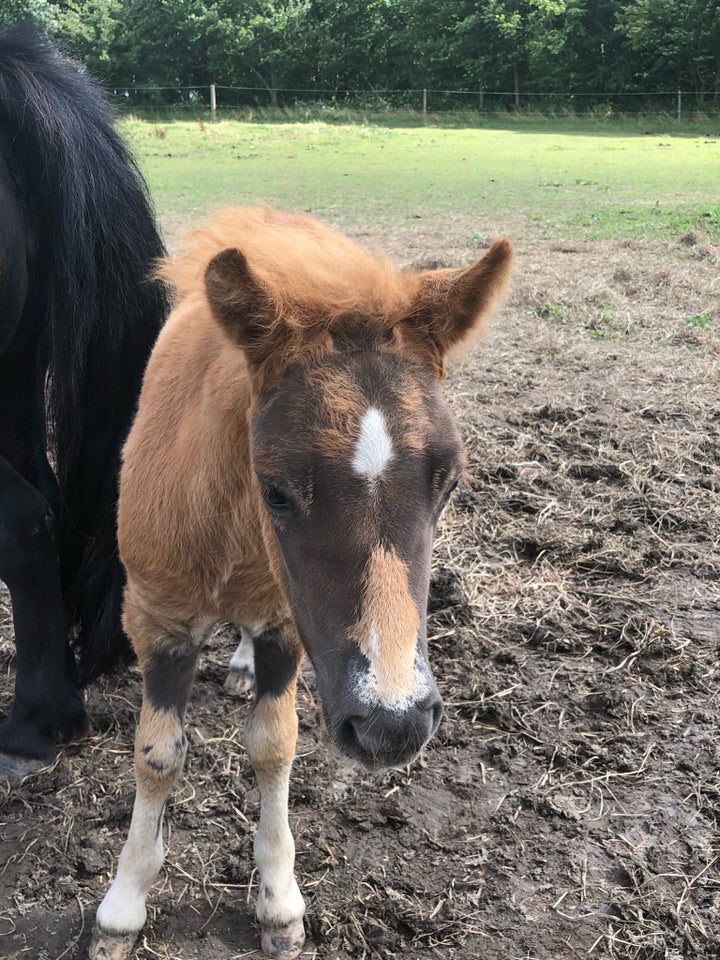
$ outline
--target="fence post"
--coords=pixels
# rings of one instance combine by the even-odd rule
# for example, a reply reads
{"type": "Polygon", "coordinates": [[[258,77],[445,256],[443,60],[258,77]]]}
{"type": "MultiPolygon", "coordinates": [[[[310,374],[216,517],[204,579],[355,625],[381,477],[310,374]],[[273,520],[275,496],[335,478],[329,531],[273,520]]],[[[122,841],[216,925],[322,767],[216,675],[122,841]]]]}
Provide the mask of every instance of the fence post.
{"type": "Polygon", "coordinates": [[[484,88],[482,82],[480,82],[479,87],[479,111],[482,112],[484,107],[484,88]]]}
{"type": "Polygon", "coordinates": [[[422,109],[424,118],[427,114],[427,90],[425,87],[423,90],[422,109]]]}
{"type": "Polygon", "coordinates": [[[217,106],[216,99],[216,86],[213,82],[210,86],[210,102],[211,118],[211,122],[216,123],[216,110],[217,106]]]}
{"type": "Polygon", "coordinates": [[[682,125],[682,93],[681,89],[678,89],[677,94],[677,119],[678,125],[682,125]]]}

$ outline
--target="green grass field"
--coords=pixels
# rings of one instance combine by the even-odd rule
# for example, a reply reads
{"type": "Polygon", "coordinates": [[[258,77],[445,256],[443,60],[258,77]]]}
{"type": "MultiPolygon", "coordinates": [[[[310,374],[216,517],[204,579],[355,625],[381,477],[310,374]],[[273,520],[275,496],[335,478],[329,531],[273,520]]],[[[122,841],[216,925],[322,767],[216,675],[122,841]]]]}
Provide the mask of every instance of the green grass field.
{"type": "Polygon", "coordinates": [[[122,126],[137,152],[169,234],[201,219],[217,205],[265,202],[285,208],[309,210],[321,216],[342,221],[391,217],[396,223],[455,211],[513,225],[539,236],[578,239],[669,236],[701,228],[720,235],[720,137],[700,130],[688,132],[644,132],[624,125],[534,121],[500,124],[496,128],[390,127],[309,123],[266,123],[175,121],[161,123],[129,119],[122,126]]]}

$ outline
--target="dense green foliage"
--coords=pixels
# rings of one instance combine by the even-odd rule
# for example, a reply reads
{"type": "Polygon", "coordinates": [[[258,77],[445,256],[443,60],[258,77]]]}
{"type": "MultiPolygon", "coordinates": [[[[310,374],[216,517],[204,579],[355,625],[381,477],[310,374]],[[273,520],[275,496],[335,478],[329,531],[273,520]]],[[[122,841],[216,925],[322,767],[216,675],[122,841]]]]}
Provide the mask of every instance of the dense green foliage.
{"type": "Polygon", "coordinates": [[[222,84],[252,87],[339,90],[349,87],[393,92],[417,88],[537,92],[643,91],[663,89],[714,90],[720,69],[720,0],[409,0],[100,0],[0,0],[0,23],[14,22],[26,14],[34,16],[94,71],[116,84],[222,84]]]}

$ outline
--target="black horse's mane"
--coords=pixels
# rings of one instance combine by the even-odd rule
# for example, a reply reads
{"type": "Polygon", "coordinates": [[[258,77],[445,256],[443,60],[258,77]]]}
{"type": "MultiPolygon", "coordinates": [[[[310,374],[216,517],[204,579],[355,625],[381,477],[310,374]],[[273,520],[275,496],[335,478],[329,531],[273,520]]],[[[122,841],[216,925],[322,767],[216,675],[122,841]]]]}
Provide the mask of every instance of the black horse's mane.
{"type": "Polygon", "coordinates": [[[48,436],[60,487],[60,550],[63,578],[83,652],[82,664],[86,678],[109,667],[123,644],[119,616],[122,575],[116,549],[115,514],[120,449],[130,425],[144,367],[167,308],[164,288],[148,279],[153,262],[164,253],[145,185],[128,149],[113,127],[113,112],[104,93],[77,63],[63,56],[29,23],[0,32],[0,148],[4,148],[27,218],[31,288],[23,323],[32,324],[37,346],[39,389],[46,389],[48,436]]]}

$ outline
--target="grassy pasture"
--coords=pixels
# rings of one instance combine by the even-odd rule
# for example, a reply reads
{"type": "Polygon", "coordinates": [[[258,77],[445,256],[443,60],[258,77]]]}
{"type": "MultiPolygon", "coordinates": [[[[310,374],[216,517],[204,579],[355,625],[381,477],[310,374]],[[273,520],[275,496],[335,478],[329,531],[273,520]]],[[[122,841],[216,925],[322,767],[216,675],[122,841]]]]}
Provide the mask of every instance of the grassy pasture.
{"type": "Polygon", "coordinates": [[[392,128],[370,125],[330,125],[318,122],[276,124],[224,121],[211,125],[196,121],[153,122],[131,119],[122,124],[141,161],[171,241],[177,229],[199,221],[216,205],[265,202],[282,207],[307,210],[344,225],[357,221],[401,224],[415,220],[460,217],[468,233],[467,240],[481,240],[486,229],[519,230],[540,238],[593,239],[670,237],[701,228],[720,235],[720,137],[705,130],[645,132],[627,125],[532,121],[487,128],[392,128]]]}

